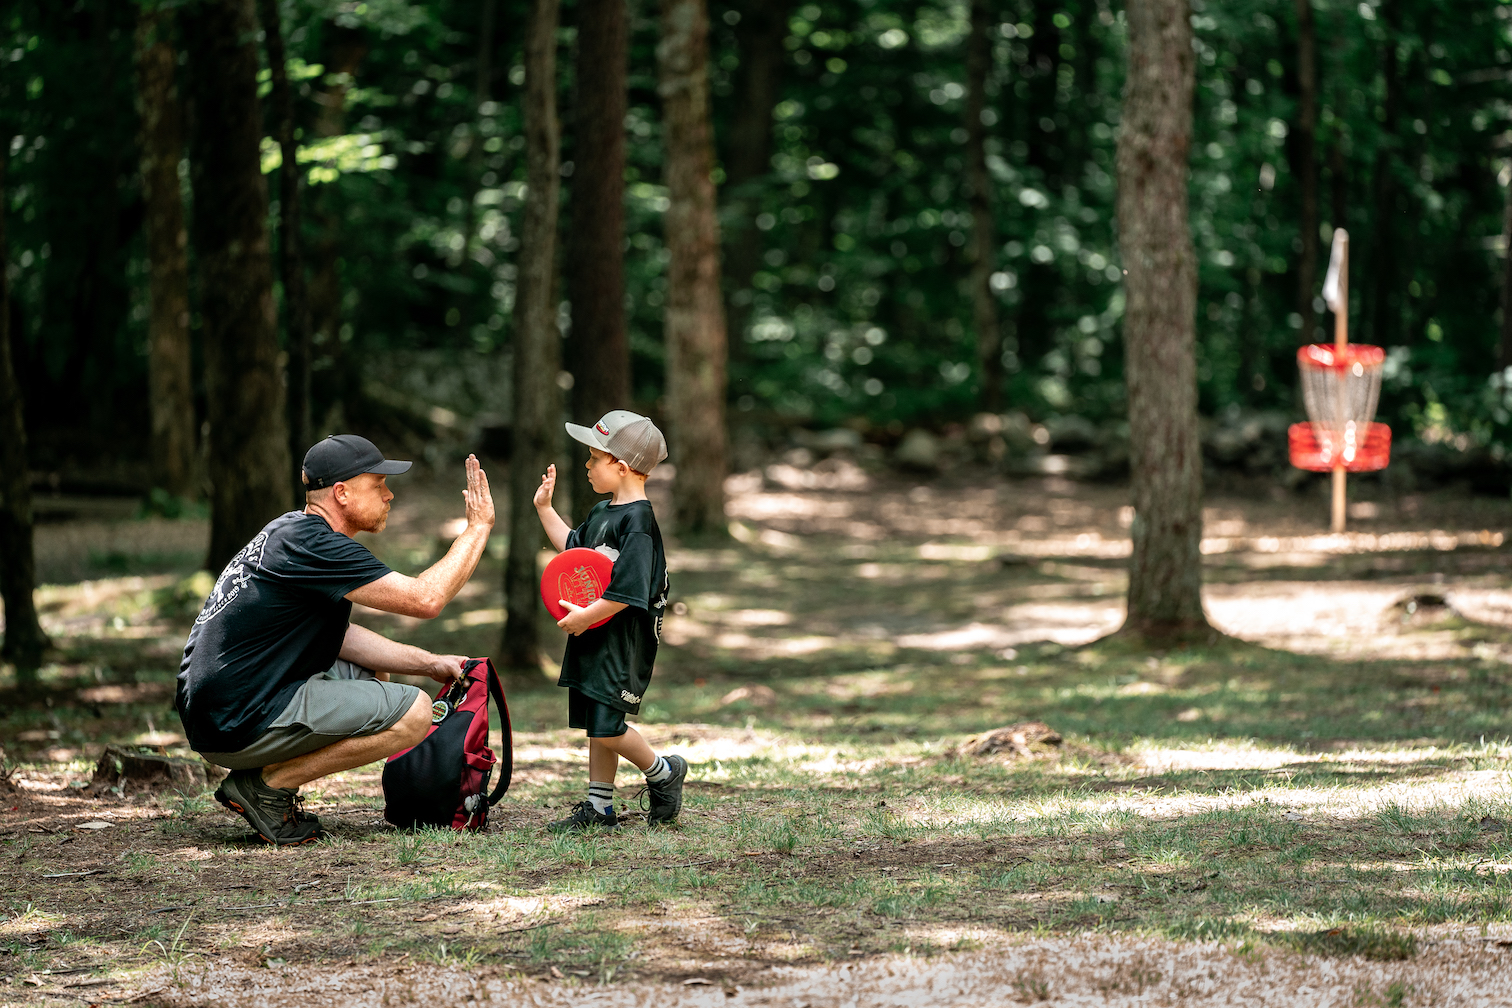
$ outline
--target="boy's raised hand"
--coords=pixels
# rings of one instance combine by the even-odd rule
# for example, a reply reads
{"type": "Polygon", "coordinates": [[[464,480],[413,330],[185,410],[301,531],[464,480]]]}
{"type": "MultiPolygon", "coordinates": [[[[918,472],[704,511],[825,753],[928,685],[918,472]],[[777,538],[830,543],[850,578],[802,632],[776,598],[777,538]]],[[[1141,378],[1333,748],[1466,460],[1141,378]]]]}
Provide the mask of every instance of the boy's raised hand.
{"type": "Polygon", "coordinates": [[[553,463],[547,467],[547,472],[543,475],[541,485],[537,489],[533,498],[533,504],[538,509],[543,509],[551,506],[556,480],[556,470],[553,463]]]}

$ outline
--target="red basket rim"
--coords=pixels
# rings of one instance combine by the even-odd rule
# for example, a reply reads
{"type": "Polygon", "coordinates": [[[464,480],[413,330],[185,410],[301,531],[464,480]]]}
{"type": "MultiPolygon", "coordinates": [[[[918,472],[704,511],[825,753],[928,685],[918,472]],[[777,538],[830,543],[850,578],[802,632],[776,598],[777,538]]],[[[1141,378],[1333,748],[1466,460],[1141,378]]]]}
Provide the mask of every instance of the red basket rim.
{"type": "Polygon", "coordinates": [[[1366,367],[1380,366],[1384,363],[1385,353],[1383,347],[1364,344],[1348,344],[1341,350],[1334,344],[1309,344],[1299,348],[1297,356],[1299,366],[1306,369],[1347,369],[1358,363],[1366,367]]]}
{"type": "MultiPolygon", "coordinates": [[[[1317,428],[1308,420],[1291,425],[1288,431],[1289,457],[1292,465],[1298,468],[1320,472],[1329,471],[1342,461],[1325,448],[1324,439],[1319,437],[1317,428]]],[[[1363,426],[1355,456],[1350,462],[1342,463],[1344,468],[1352,472],[1376,471],[1390,464],[1391,431],[1387,424],[1371,422],[1363,426]]]]}

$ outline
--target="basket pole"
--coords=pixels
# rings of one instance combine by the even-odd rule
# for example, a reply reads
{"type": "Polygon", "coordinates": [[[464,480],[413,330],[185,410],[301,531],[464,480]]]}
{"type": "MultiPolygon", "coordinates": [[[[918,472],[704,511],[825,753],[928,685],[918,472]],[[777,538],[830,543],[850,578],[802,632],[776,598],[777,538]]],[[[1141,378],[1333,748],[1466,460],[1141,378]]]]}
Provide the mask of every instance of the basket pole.
{"type": "MultiPolygon", "coordinates": [[[[1341,356],[1348,347],[1348,239],[1346,234],[1338,244],[1339,261],[1338,280],[1338,298],[1335,308],[1335,345],[1341,356]]],[[[1337,461],[1333,470],[1332,490],[1331,529],[1335,534],[1345,532],[1347,507],[1346,470],[1342,462],[1337,461]]],[[[1339,373],[1339,382],[1344,383],[1347,379],[1342,368],[1339,373]]]]}

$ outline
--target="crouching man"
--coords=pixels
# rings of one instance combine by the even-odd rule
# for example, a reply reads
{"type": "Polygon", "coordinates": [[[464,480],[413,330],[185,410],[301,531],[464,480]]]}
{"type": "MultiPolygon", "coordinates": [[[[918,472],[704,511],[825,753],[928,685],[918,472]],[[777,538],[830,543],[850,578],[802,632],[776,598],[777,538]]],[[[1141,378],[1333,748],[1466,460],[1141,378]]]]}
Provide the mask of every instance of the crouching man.
{"type": "Polygon", "coordinates": [[[190,632],[178,677],[176,702],[190,745],[207,760],[233,771],[214,794],[219,802],[248,821],[264,842],[280,845],[305,843],[320,836],[319,818],[302,810],[298,790],[305,782],[382,759],[422,741],[431,722],[430,700],[418,687],[390,682],[390,674],[424,675],[443,683],[460,677],[464,656],[435,654],[393,641],[349,622],[352,603],[418,618],[435,618],[474,573],[496,518],[487,480],[474,456],[466,459],[465,529],[441,560],[414,579],[392,571],[352,537],[357,531],[382,532],[393,497],[385,478],[407,472],[411,462],[387,460],[369,440],[353,435],[336,435],[313,446],[303,460],[306,508],[276,517],[225,567],[190,632]]]}

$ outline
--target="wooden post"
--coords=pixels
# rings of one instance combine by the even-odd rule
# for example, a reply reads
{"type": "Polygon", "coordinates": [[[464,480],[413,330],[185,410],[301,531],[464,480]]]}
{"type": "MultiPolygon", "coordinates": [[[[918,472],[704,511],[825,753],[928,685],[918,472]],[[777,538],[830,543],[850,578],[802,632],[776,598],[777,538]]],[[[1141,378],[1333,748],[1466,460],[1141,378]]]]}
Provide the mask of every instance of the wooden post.
{"type": "MultiPolygon", "coordinates": [[[[1335,348],[1341,355],[1348,347],[1348,236],[1345,232],[1338,243],[1338,263],[1336,297],[1333,305],[1335,313],[1335,348]]],[[[1346,527],[1347,492],[1346,487],[1347,475],[1343,463],[1337,460],[1333,470],[1332,493],[1332,513],[1331,530],[1335,533],[1343,533],[1346,527]]],[[[1347,381],[1346,373],[1341,370],[1338,377],[1341,383],[1347,381]]]]}

